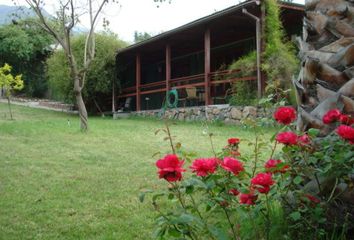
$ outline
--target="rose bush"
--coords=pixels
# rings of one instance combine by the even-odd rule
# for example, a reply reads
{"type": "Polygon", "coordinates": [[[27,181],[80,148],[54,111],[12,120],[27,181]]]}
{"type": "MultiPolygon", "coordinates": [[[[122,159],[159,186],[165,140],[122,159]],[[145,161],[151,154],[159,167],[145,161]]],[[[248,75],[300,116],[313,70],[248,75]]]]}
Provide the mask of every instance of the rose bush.
{"type": "MultiPolygon", "coordinates": [[[[250,157],[239,153],[240,138],[229,138],[226,147],[219,152],[215,152],[212,141],[212,134],[209,134],[212,149],[215,156],[207,158],[194,158],[193,154],[184,152],[180,143],[173,144],[168,123],[165,130],[173,151],[157,161],[158,177],[169,182],[167,190],[154,194],[152,198],[153,206],[158,213],[155,237],[161,239],[327,239],[336,236],[343,240],[350,225],[353,209],[334,209],[349,196],[341,193],[353,186],[354,158],[352,116],[342,115],[338,109],[331,110],[323,116],[323,121],[336,126],[335,131],[326,138],[317,138],[318,130],[311,129],[306,133],[297,133],[292,125],[295,120],[296,112],[293,108],[279,108],[274,114],[275,121],[281,124],[282,128],[268,141],[262,138],[261,132],[262,128],[255,122],[248,123],[255,132],[256,140],[250,144],[254,146],[254,152],[250,157]],[[171,201],[171,208],[164,211],[159,199],[165,197],[171,201]],[[347,218],[343,219],[332,214],[345,211],[347,218]],[[271,155],[262,161],[261,157],[266,148],[271,155]],[[185,162],[190,163],[188,174],[183,167],[185,162]],[[343,223],[342,225],[333,225],[332,222],[343,223]]],[[[142,201],[150,190],[146,190],[139,196],[142,201]]]]}

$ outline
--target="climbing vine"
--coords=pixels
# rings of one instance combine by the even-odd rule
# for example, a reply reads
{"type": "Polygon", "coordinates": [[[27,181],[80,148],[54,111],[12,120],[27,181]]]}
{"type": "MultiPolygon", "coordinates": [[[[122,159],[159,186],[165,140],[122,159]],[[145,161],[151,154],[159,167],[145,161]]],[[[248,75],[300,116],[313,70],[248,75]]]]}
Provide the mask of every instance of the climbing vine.
{"type": "Polygon", "coordinates": [[[266,15],[265,34],[266,46],[263,55],[263,60],[262,69],[267,75],[267,83],[266,94],[273,94],[278,92],[276,91],[287,89],[291,87],[291,78],[298,68],[298,61],[296,57],[294,45],[286,37],[280,17],[280,9],[276,0],[264,0],[266,15]]]}
{"type": "MultiPolygon", "coordinates": [[[[276,0],[265,0],[263,2],[266,13],[265,28],[265,50],[262,55],[262,70],[267,74],[266,95],[272,94],[274,96],[274,100],[277,101],[284,98],[284,89],[285,90],[291,88],[291,78],[297,70],[299,64],[296,55],[296,50],[294,46],[286,37],[280,17],[280,9],[276,0]]],[[[233,86],[235,94],[231,99],[230,104],[235,105],[254,104],[256,93],[256,84],[251,85],[243,82],[236,82],[233,86]],[[245,92],[249,93],[254,91],[253,97],[249,97],[245,98],[245,92]],[[239,102],[241,98],[243,102],[239,102]]],[[[252,71],[250,69],[256,69],[256,54],[254,50],[246,56],[242,57],[230,64],[228,68],[229,70],[238,69],[242,69],[241,76],[249,76],[252,71]]],[[[285,97],[289,99],[289,95],[285,97]]]]}

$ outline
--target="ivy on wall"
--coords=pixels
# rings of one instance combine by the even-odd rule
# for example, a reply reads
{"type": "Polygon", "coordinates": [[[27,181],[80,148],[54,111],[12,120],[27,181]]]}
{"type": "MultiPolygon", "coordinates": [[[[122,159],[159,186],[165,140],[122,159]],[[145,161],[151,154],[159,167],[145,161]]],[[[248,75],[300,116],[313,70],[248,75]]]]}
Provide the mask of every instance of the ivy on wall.
{"type": "Polygon", "coordinates": [[[265,51],[263,54],[263,60],[262,69],[267,75],[267,84],[266,93],[270,94],[275,92],[278,88],[283,89],[287,89],[291,87],[291,78],[298,68],[299,64],[296,55],[294,46],[286,37],[280,17],[280,9],[276,0],[266,0],[264,1],[266,12],[266,19],[265,30],[266,44],[265,51]]]}
{"type": "MultiPolygon", "coordinates": [[[[267,74],[267,80],[266,95],[272,94],[274,96],[274,100],[277,101],[284,96],[284,90],[291,88],[291,78],[297,70],[299,65],[294,45],[287,39],[280,17],[280,9],[276,0],[266,0],[261,2],[266,11],[265,30],[265,50],[262,56],[262,70],[267,74]]],[[[235,91],[234,95],[231,99],[230,104],[236,105],[254,104],[256,96],[257,86],[255,83],[254,85],[239,82],[236,82],[233,87],[235,91]]],[[[229,70],[238,69],[242,69],[241,76],[249,76],[251,69],[256,69],[256,53],[254,51],[230,64],[228,68],[229,70]]]]}

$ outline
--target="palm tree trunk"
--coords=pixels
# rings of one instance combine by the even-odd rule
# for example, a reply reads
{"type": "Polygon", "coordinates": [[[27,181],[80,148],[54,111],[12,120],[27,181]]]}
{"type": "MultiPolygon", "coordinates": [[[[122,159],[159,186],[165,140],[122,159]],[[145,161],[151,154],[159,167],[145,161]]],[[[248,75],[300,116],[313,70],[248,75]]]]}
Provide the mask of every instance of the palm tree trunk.
{"type": "MultiPolygon", "coordinates": [[[[336,128],[335,124],[328,125],[323,123],[322,119],[325,113],[332,109],[339,109],[342,113],[354,115],[354,6],[354,2],[350,0],[306,0],[305,6],[306,14],[304,21],[303,34],[302,39],[298,39],[302,63],[302,67],[297,79],[293,79],[297,94],[298,110],[298,115],[297,128],[301,131],[305,131],[311,128],[316,128],[320,130],[320,138],[332,133],[336,128]]],[[[342,204],[331,203],[326,213],[328,226],[343,226],[349,222],[348,228],[354,228],[354,212],[352,206],[354,206],[354,199],[346,196],[353,196],[353,191],[348,188],[344,193],[337,197],[337,201],[342,204]]],[[[340,190],[335,184],[331,184],[333,190],[340,190]]],[[[321,192],[322,195],[327,195],[327,192],[321,192]]],[[[325,180],[330,180],[331,176],[325,178],[325,180]]],[[[350,183],[353,184],[353,177],[350,183]]]]}
{"type": "Polygon", "coordinates": [[[322,117],[328,110],[336,108],[340,110],[344,113],[350,114],[354,113],[354,37],[354,5],[353,1],[347,0],[306,0],[305,6],[306,10],[306,16],[304,20],[303,36],[301,41],[299,38],[300,55],[302,59],[302,68],[297,79],[293,80],[295,86],[297,91],[297,98],[299,109],[299,116],[297,124],[298,129],[304,131],[310,128],[316,128],[321,130],[322,137],[334,131],[333,126],[331,127],[322,123],[322,117]]]}

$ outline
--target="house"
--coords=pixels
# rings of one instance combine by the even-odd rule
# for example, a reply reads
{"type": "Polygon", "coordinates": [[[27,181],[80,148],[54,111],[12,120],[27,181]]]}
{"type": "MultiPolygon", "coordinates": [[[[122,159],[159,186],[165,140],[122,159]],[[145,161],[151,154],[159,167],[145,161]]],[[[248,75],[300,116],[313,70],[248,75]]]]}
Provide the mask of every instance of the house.
{"type": "MultiPolygon", "coordinates": [[[[224,68],[235,60],[253,50],[258,49],[258,54],[265,48],[262,39],[264,28],[265,13],[258,0],[249,0],[194,21],[123,49],[117,53],[116,60],[121,87],[121,92],[113,95],[113,102],[125,103],[127,97],[131,102],[132,111],[161,108],[167,92],[172,89],[176,89],[180,99],[187,100],[187,105],[210,105],[216,103],[217,98],[222,99],[230,85],[235,81],[254,81],[258,89],[259,94],[263,93],[265,82],[265,76],[260,72],[260,68],[255,69],[254,73],[248,76],[228,78],[224,76],[231,73],[224,68]],[[257,28],[257,19],[260,24],[257,28]]],[[[285,2],[279,2],[281,9],[281,17],[286,34],[289,37],[301,34],[304,5],[285,2]]],[[[186,106],[186,101],[178,103],[186,106]]]]}

